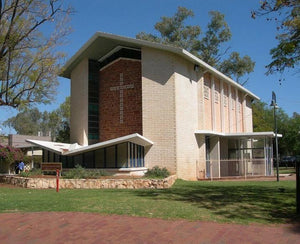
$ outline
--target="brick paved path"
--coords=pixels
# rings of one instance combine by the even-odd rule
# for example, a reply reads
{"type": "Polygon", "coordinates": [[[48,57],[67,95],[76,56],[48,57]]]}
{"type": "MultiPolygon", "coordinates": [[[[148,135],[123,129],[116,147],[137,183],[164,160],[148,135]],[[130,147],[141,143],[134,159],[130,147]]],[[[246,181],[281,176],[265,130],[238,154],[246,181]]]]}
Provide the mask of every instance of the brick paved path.
{"type": "Polygon", "coordinates": [[[293,244],[300,243],[300,225],[278,225],[274,226],[258,225],[248,225],[222,224],[207,222],[179,220],[173,221],[137,217],[119,216],[108,216],[92,213],[50,212],[44,212],[40,213],[10,213],[0,214],[0,244],[10,244],[43,243],[41,244],[53,243],[57,244],[62,243],[141,243],[183,243],[187,244],[192,243],[250,243],[289,243],[293,244]]]}

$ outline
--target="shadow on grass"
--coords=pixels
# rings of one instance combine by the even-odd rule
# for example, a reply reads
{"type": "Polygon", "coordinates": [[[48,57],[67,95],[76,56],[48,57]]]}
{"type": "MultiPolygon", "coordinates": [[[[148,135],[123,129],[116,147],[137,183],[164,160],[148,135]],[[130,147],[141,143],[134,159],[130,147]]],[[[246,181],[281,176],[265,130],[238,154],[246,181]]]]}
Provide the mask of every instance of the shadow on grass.
{"type": "MultiPolygon", "coordinates": [[[[179,201],[206,210],[223,222],[232,222],[249,223],[253,222],[268,223],[296,223],[299,228],[299,218],[296,217],[295,189],[291,183],[283,183],[279,186],[274,182],[186,182],[179,179],[172,188],[163,190],[146,190],[134,192],[139,196],[158,200],[175,201],[179,201]]],[[[298,227],[296,232],[300,232],[298,227]]]]}

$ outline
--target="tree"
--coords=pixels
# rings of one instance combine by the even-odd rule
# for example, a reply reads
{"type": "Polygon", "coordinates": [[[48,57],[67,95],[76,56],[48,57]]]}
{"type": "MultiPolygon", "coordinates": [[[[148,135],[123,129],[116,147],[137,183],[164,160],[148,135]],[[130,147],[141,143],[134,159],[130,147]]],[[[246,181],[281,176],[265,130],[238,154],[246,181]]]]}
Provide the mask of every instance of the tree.
{"type": "Polygon", "coordinates": [[[155,24],[155,28],[158,32],[159,36],[152,34],[141,32],[136,35],[136,38],[160,43],[167,44],[186,49],[188,51],[205,62],[218,69],[229,76],[238,78],[238,82],[241,82],[240,78],[244,75],[253,71],[255,63],[247,56],[240,58],[238,53],[234,52],[232,57],[226,60],[222,60],[229,48],[223,49],[223,44],[227,42],[231,39],[231,32],[225,20],[225,16],[217,11],[213,11],[209,12],[211,19],[207,26],[207,30],[202,38],[200,37],[201,33],[201,27],[198,25],[193,26],[184,24],[189,17],[194,17],[193,11],[183,7],[179,7],[173,17],[161,17],[161,20],[155,24]],[[235,66],[239,66],[238,70],[235,66]]]}
{"type": "Polygon", "coordinates": [[[229,58],[225,60],[221,63],[219,68],[223,73],[228,75],[229,76],[234,78],[236,82],[237,82],[242,85],[244,85],[247,83],[248,79],[244,80],[246,81],[241,81],[241,77],[245,74],[249,74],[250,73],[254,70],[255,62],[252,61],[250,57],[246,55],[242,59],[239,54],[240,53],[234,52],[232,52],[229,58]]]}
{"type": "Polygon", "coordinates": [[[270,50],[270,54],[272,58],[272,62],[265,67],[268,69],[267,74],[271,74],[275,72],[283,72],[288,69],[297,67],[299,65],[300,57],[300,0],[264,0],[266,1],[261,1],[259,10],[252,11],[252,18],[256,18],[258,16],[266,16],[268,21],[276,21],[278,34],[275,36],[278,41],[278,45],[270,50]]]}
{"type": "Polygon", "coordinates": [[[274,130],[274,122],[273,113],[266,103],[259,101],[255,101],[252,106],[253,126],[253,131],[257,132],[272,131],[274,130]]]}
{"type": "Polygon", "coordinates": [[[40,125],[42,121],[42,115],[37,108],[32,108],[34,109],[27,109],[19,113],[15,116],[4,121],[2,125],[7,126],[15,129],[18,134],[27,135],[38,135],[38,132],[42,130],[41,129],[40,125]]]}
{"type": "Polygon", "coordinates": [[[199,58],[211,65],[218,68],[220,63],[221,57],[227,52],[228,48],[222,52],[221,49],[221,45],[226,42],[230,40],[232,35],[228,26],[225,20],[225,16],[217,11],[211,11],[209,13],[211,17],[211,22],[207,26],[207,30],[204,37],[199,41],[197,47],[199,54],[199,58]]]}
{"type": "Polygon", "coordinates": [[[8,106],[16,108],[20,108],[25,107],[32,103],[48,103],[52,100],[57,84],[57,75],[61,66],[59,60],[64,55],[56,50],[63,42],[64,37],[70,32],[70,28],[66,25],[68,17],[72,10],[70,7],[64,7],[63,0],[50,0],[46,1],[36,0],[0,0],[0,79],[1,83],[0,90],[0,106],[8,106]],[[47,31],[42,32],[42,28],[47,31]]]}
{"type": "Polygon", "coordinates": [[[58,139],[62,142],[68,142],[70,130],[69,131],[70,115],[70,97],[67,97],[64,103],[61,104],[59,108],[51,112],[43,111],[45,112],[40,112],[37,108],[27,109],[19,113],[15,116],[6,120],[3,124],[10,127],[15,129],[18,134],[29,135],[37,135],[40,131],[43,135],[47,135],[51,134],[52,140],[58,140],[58,139]]]}
{"type": "MultiPolygon", "coordinates": [[[[282,134],[282,138],[279,138],[279,155],[299,155],[300,153],[299,130],[300,132],[300,115],[296,113],[290,118],[281,108],[276,110],[276,114],[278,133],[282,134]]],[[[274,131],[274,110],[264,102],[256,101],[253,105],[253,129],[255,132],[270,131],[274,131]]]]}

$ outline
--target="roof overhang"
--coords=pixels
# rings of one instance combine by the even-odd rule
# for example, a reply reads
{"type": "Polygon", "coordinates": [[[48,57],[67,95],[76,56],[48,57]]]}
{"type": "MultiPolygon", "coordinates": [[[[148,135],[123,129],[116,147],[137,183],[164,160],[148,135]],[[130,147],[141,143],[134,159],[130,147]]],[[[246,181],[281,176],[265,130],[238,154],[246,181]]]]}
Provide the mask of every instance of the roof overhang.
{"type": "MultiPolygon", "coordinates": [[[[250,132],[232,133],[224,133],[207,130],[198,130],[194,133],[197,135],[198,135],[217,136],[233,138],[252,138],[265,137],[269,137],[274,138],[276,135],[275,133],[271,131],[267,132],[250,132]]],[[[282,137],[282,135],[277,133],[277,137],[282,137]]]]}
{"type": "Polygon", "coordinates": [[[80,146],[76,143],[77,144],[70,144],[53,142],[49,142],[33,140],[25,140],[32,144],[37,145],[44,149],[48,150],[61,155],[67,156],[71,156],[91,151],[119,144],[126,142],[131,142],[141,146],[152,146],[153,142],[142,136],[137,133],[125,136],[102,142],[87,146],[80,146]]]}
{"type": "Polygon", "coordinates": [[[209,71],[217,77],[226,81],[233,86],[245,92],[249,96],[255,99],[259,100],[259,97],[254,94],[233,80],[214,68],[190,53],[184,49],[168,45],[132,38],[106,33],[100,32],[96,32],[65,64],[62,71],[61,76],[70,79],[72,70],[83,60],[86,59],[99,60],[106,55],[119,46],[123,46],[136,49],[140,49],[146,47],[158,49],[169,52],[174,53],[195,64],[199,65],[205,71],[209,71]]]}

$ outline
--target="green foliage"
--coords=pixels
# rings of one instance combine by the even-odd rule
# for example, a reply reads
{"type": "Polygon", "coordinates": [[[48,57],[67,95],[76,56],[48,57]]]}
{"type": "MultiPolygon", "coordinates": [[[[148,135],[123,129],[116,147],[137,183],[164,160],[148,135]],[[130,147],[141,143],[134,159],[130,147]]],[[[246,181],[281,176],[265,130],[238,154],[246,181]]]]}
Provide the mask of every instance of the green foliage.
{"type": "Polygon", "coordinates": [[[255,101],[252,106],[253,126],[253,130],[254,132],[273,131],[274,129],[274,119],[273,112],[270,106],[269,107],[266,103],[259,101],[255,101]]]}
{"type": "Polygon", "coordinates": [[[29,171],[24,171],[19,174],[19,176],[23,177],[38,176],[43,175],[42,171],[40,170],[42,169],[38,169],[34,168],[29,171]]]}
{"type": "Polygon", "coordinates": [[[14,0],[6,1],[0,0],[0,79],[1,83],[0,90],[0,106],[8,106],[16,108],[23,108],[28,106],[33,103],[48,103],[53,100],[58,83],[57,76],[61,68],[60,59],[65,55],[57,50],[57,47],[63,44],[64,38],[71,31],[67,24],[69,15],[72,10],[64,5],[62,0],[51,0],[47,1],[33,0],[14,0]]]}
{"type": "Polygon", "coordinates": [[[222,62],[219,67],[220,71],[232,78],[236,81],[242,85],[245,85],[247,81],[241,82],[240,79],[243,75],[251,73],[254,70],[255,62],[252,61],[250,57],[246,55],[242,59],[239,54],[240,53],[234,52],[230,53],[230,57],[222,62]]]}
{"type": "Polygon", "coordinates": [[[300,0],[265,0],[260,2],[260,8],[256,11],[252,11],[252,17],[256,19],[256,16],[267,16],[267,21],[274,21],[278,23],[277,28],[278,33],[276,37],[278,41],[278,45],[270,50],[270,53],[272,58],[272,62],[266,66],[268,70],[266,74],[271,74],[275,72],[283,72],[287,69],[294,68],[299,65],[300,57],[300,0]]]}
{"type": "Polygon", "coordinates": [[[63,178],[72,179],[94,179],[98,178],[102,176],[108,176],[109,174],[108,172],[101,170],[94,169],[92,170],[88,170],[79,165],[76,165],[75,168],[71,169],[67,171],[63,171],[62,174],[63,178]]]}
{"type": "Polygon", "coordinates": [[[43,119],[42,116],[44,115],[36,108],[32,108],[34,109],[27,109],[19,113],[15,116],[8,119],[3,123],[4,126],[8,126],[14,128],[18,134],[25,135],[37,135],[39,130],[40,131],[41,131],[41,127],[40,125],[43,119]]]}
{"type": "Polygon", "coordinates": [[[67,97],[64,103],[61,104],[59,108],[51,112],[46,112],[48,111],[41,112],[36,108],[26,109],[19,113],[15,116],[8,119],[2,125],[8,126],[15,129],[18,134],[25,135],[38,135],[38,132],[42,132],[43,135],[47,135],[51,132],[52,139],[57,141],[64,142],[69,142],[70,134],[69,122],[70,120],[70,97],[67,97]]]}
{"type": "Polygon", "coordinates": [[[68,143],[70,142],[70,127],[68,122],[66,121],[65,120],[62,124],[63,127],[57,132],[56,140],[57,142],[68,143]]]}
{"type": "Polygon", "coordinates": [[[224,53],[222,53],[221,49],[221,45],[231,39],[231,33],[229,28],[225,20],[225,15],[217,11],[210,11],[209,13],[211,17],[211,22],[207,26],[207,30],[204,37],[199,41],[198,46],[199,57],[204,61],[211,65],[215,67],[219,67],[221,57],[224,53]]]}
{"type": "Polygon", "coordinates": [[[244,83],[239,79],[243,76],[253,71],[254,67],[254,63],[249,56],[246,56],[241,58],[237,52],[232,53],[229,59],[223,60],[228,48],[224,48],[224,43],[228,42],[231,38],[231,33],[229,27],[226,22],[224,14],[217,11],[210,11],[209,14],[211,19],[207,26],[206,31],[203,35],[201,32],[201,27],[198,25],[188,25],[185,23],[189,18],[194,17],[193,11],[183,7],[179,7],[173,17],[161,17],[161,20],[155,24],[155,30],[159,32],[159,36],[152,34],[141,32],[136,35],[136,38],[171,45],[185,49],[212,66],[219,69],[227,75],[237,78],[237,82],[244,83]]]}
{"type": "MultiPolygon", "coordinates": [[[[155,29],[160,32],[161,36],[160,42],[167,44],[171,44],[175,46],[179,46],[186,49],[191,51],[190,48],[196,44],[197,38],[201,31],[199,26],[191,26],[189,25],[185,26],[184,23],[185,20],[190,17],[194,17],[194,12],[183,7],[178,7],[177,11],[173,17],[162,17],[160,22],[155,23],[155,29]]],[[[148,35],[142,36],[138,34],[137,37],[139,39],[144,39],[148,37],[153,40],[159,40],[159,38],[153,38],[152,34],[148,35]]]]}
{"type": "Polygon", "coordinates": [[[0,145],[0,161],[5,163],[10,164],[14,163],[14,162],[23,160],[24,155],[22,151],[19,149],[8,146],[4,146],[0,145]]]}
{"type": "Polygon", "coordinates": [[[23,160],[24,155],[22,151],[19,149],[8,146],[4,146],[0,144],[0,172],[2,172],[7,173],[9,169],[11,164],[15,163],[15,162],[23,160]]]}
{"type": "MultiPolygon", "coordinates": [[[[276,110],[276,116],[278,132],[280,134],[284,137],[279,138],[279,154],[283,156],[284,155],[300,155],[300,139],[299,141],[300,135],[299,133],[300,129],[300,115],[296,113],[291,117],[290,117],[280,108],[276,110]]],[[[255,132],[270,131],[275,131],[274,126],[274,109],[263,102],[257,101],[253,104],[253,129],[255,132]]]]}
{"type": "Polygon", "coordinates": [[[151,169],[150,169],[145,173],[145,177],[150,178],[165,178],[169,176],[170,174],[170,172],[164,167],[165,168],[160,168],[157,166],[156,166],[151,169]]]}

